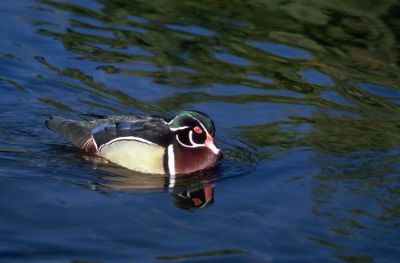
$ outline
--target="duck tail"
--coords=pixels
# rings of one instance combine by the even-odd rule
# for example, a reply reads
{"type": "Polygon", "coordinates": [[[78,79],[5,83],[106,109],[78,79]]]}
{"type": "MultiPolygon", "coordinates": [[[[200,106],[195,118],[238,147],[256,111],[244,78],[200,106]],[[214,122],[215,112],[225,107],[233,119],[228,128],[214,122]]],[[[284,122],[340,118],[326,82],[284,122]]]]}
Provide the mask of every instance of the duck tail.
{"type": "Polygon", "coordinates": [[[86,125],[86,122],[76,121],[70,120],[63,118],[59,117],[55,117],[51,116],[47,121],[46,119],[45,124],[47,128],[64,137],[69,140],[75,145],[81,148],[83,148],[85,144],[91,137],[91,129],[86,125]]]}

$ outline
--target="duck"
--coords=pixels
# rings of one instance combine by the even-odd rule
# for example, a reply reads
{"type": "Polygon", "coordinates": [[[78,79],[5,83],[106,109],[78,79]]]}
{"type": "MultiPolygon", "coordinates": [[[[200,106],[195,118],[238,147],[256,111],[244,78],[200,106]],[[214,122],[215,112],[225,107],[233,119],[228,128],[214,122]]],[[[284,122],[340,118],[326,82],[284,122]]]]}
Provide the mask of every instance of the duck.
{"type": "Polygon", "coordinates": [[[45,126],[50,130],[66,138],[86,154],[100,157],[110,162],[131,170],[142,173],[172,175],[184,175],[215,167],[222,157],[222,153],[215,143],[215,125],[211,118],[203,112],[191,110],[180,111],[174,118],[167,119],[158,116],[140,115],[112,116],[86,121],[72,120],[53,116],[45,121],[45,126]]]}

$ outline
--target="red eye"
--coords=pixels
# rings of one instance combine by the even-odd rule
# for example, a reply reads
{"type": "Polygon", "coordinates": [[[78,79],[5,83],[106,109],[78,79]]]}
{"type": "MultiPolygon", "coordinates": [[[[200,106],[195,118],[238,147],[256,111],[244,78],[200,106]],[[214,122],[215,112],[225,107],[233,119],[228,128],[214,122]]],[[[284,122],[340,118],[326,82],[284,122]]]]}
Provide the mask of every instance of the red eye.
{"type": "Polygon", "coordinates": [[[198,134],[200,134],[204,131],[199,127],[197,125],[194,129],[194,132],[198,134]]]}

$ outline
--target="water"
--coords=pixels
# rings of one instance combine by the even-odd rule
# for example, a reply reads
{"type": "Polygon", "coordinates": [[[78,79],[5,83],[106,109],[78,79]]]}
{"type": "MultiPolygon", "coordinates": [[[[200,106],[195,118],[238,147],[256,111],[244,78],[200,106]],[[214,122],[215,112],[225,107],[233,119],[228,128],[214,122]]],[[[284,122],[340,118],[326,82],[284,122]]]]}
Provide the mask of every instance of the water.
{"type": "Polygon", "coordinates": [[[195,262],[397,262],[400,257],[399,221],[400,217],[400,139],[399,20],[397,15],[400,7],[396,1],[367,2],[363,1],[162,1],[21,1],[2,2],[0,21],[3,36],[0,46],[0,205],[0,261],[59,262],[111,262],[166,261],[195,262]],[[226,156],[216,170],[187,178],[177,178],[175,183],[161,176],[143,176],[115,167],[100,164],[84,156],[66,141],[45,129],[43,121],[51,115],[87,120],[89,115],[136,114],[154,114],[171,115],[182,109],[195,109],[208,113],[216,122],[218,143],[226,156]]]}

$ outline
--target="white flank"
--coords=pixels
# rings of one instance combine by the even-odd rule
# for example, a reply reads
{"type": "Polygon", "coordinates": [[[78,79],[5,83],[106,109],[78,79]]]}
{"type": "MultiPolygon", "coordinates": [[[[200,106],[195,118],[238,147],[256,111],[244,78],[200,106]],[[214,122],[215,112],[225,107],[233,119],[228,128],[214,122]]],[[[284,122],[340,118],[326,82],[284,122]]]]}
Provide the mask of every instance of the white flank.
{"type": "Polygon", "coordinates": [[[119,137],[112,140],[108,142],[107,143],[100,146],[99,150],[100,152],[102,148],[111,144],[118,141],[123,140],[132,140],[142,142],[151,145],[157,146],[157,144],[155,144],[149,141],[139,137],[129,136],[125,136],[127,137],[119,137]]]}
{"type": "Polygon", "coordinates": [[[114,163],[132,170],[144,173],[165,174],[164,164],[165,148],[140,138],[130,137],[122,137],[103,145],[98,153],[98,155],[114,163]]]}

